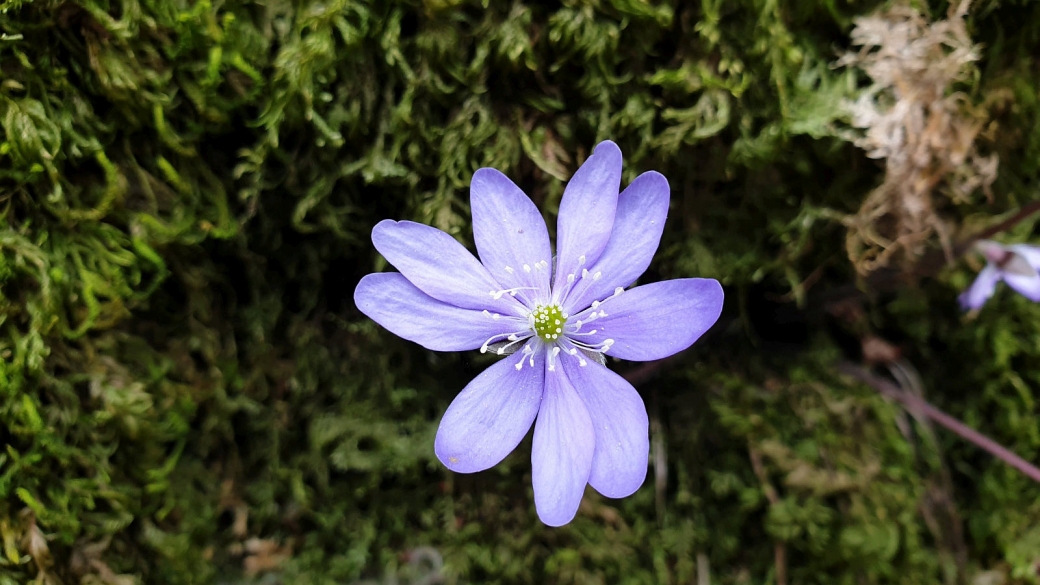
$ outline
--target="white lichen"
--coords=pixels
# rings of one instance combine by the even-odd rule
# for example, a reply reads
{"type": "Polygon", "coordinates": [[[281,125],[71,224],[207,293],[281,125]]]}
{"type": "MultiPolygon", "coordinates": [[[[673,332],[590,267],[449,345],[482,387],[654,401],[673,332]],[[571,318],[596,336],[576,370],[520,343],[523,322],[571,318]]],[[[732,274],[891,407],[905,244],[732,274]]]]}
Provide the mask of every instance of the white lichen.
{"type": "Polygon", "coordinates": [[[997,171],[997,157],[980,155],[975,141],[985,122],[985,112],[973,107],[965,93],[950,89],[974,77],[979,54],[966,29],[964,19],[970,2],[961,0],[942,21],[929,22],[915,9],[902,5],[856,20],[850,39],[858,50],[844,55],[837,65],[860,68],[873,82],[856,101],[845,103],[855,131],[853,141],[872,158],[885,159],[886,176],[882,184],[868,195],[857,213],[846,218],[848,229],[847,252],[859,271],[865,273],[888,264],[895,257],[916,258],[934,235],[948,253],[951,248],[947,230],[936,210],[936,192],[955,202],[965,201],[980,187],[987,196],[997,171]]]}

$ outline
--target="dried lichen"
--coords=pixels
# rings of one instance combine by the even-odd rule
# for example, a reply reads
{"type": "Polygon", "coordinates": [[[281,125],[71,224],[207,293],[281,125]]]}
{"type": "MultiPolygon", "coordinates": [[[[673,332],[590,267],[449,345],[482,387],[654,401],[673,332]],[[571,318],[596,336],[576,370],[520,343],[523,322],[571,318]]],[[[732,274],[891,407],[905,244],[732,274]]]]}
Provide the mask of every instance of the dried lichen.
{"type": "Polygon", "coordinates": [[[935,196],[938,192],[956,203],[964,203],[979,188],[987,194],[997,174],[997,155],[982,156],[975,142],[986,121],[986,111],[972,105],[968,96],[955,88],[978,75],[974,65],[980,52],[969,36],[965,22],[970,0],[951,5],[948,18],[930,23],[917,9],[900,4],[874,15],[857,18],[851,34],[852,44],[860,49],[846,54],[838,62],[839,66],[858,67],[870,77],[872,85],[847,106],[853,127],[864,130],[852,140],[872,158],[885,160],[885,181],[866,197],[857,213],[844,220],[850,230],[846,244],[850,259],[863,274],[888,264],[895,258],[912,261],[935,235],[952,258],[949,229],[944,225],[935,196]]]}

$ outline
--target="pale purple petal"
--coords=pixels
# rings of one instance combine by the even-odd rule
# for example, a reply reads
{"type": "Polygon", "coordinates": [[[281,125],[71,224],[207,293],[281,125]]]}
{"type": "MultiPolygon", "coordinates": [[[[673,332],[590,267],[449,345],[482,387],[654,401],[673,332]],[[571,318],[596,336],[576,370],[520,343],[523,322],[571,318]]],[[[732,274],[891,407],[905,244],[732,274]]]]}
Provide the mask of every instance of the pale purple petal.
{"type": "Polygon", "coordinates": [[[497,464],[516,448],[528,432],[538,413],[544,386],[544,368],[526,366],[517,371],[515,365],[526,358],[521,351],[491,366],[471,381],[453,401],[443,416],[436,435],[434,449],[439,460],[448,468],[459,473],[470,473],[485,470],[497,464]]]}
{"type": "Polygon", "coordinates": [[[585,404],[593,424],[596,442],[589,482],[593,488],[606,497],[617,498],[627,497],[636,491],[643,483],[647,473],[649,449],[648,419],[644,403],[635,388],[620,376],[597,362],[588,360],[585,367],[580,366],[578,360],[563,356],[562,363],[563,371],[585,404]]]}
{"type": "Polygon", "coordinates": [[[619,196],[613,232],[607,245],[594,265],[590,266],[587,273],[576,275],[576,281],[563,302],[564,309],[571,314],[586,308],[595,300],[602,300],[614,293],[616,287],[628,287],[647,269],[658,247],[668,212],[670,193],[667,179],[659,173],[652,171],[641,174],[619,196]]]}
{"type": "Polygon", "coordinates": [[[1013,289],[1033,302],[1040,302],[1040,276],[1036,275],[1030,276],[1024,276],[1005,273],[1003,276],[1004,281],[1013,289]]]}
{"type": "Polygon", "coordinates": [[[972,285],[960,295],[959,299],[961,306],[964,310],[968,310],[979,309],[994,294],[996,285],[1001,278],[1002,274],[999,269],[988,263],[979,273],[972,285]]]}
{"type": "Polygon", "coordinates": [[[545,302],[543,297],[549,289],[552,256],[547,229],[543,218],[532,201],[507,177],[495,169],[483,168],[474,173],[471,183],[471,204],[475,244],[481,261],[504,289],[523,288],[516,297],[545,302]]]}
{"type": "Polygon", "coordinates": [[[546,372],[544,393],[535,428],[532,450],[532,478],[536,508],[539,518],[548,526],[561,526],[571,521],[576,513],[589,478],[595,447],[595,435],[589,414],[583,402],[561,371],[546,372]]]}
{"type": "Polygon", "coordinates": [[[590,344],[601,343],[610,338],[614,342],[606,353],[611,356],[634,361],[647,361],[667,357],[687,348],[714,324],[721,313],[723,302],[723,291],[717,280],[694,278],[664,281],[636,287],[604,302],[597,308],[576,316],[584,321],[593,313],[606,313],[582,327],[578,333],[595,330],[596,334],[572,336],[577,340],[590,344]]]}
{"type": "Polygon", "coordinates": [[[481,263],[455,239],[441,230],[422,224],[406,221],[384,220],[375,226],[372,233],[372,240],[377,250],[413,284],[422,291],[433,298],[459,307],[517,315],[523,315],[523,306],[509,295],[503,295],[496,299],[493,294],[502,288],[481,263]]]}
{"type": "Polygon", "coordinates": [[[973,244],[973,248],[984,256],[988,262],[999,266],[1006,258],[1010,250],[998,242],[991,240],[978,240],[973,244]]]}
{"type": "Polygon", "coordinates": [[[996,263],[999,268],[1004,275],[1015,275],[1029,277],[1036,277],[1038,273],[1036,268],[1031,265],[1024,256],[1009,251],[1002,263],[996,263]]]}
{"type": "Polygon", "coordinates": [[[1040,270],[1040,247],[1023,244],[1015,244],[1006,247],[1008,250],[1021,256],[1035,269],[1040,270]]]}
{"type": "Polygon", "coordinates": [[[622,167],[622,155],[617,145],[610,141],[605,141],[597,145],[592,155],[581,166],[567,184],[560,206],[557,227],[557,266],[555,282],[559,299],[569,284],[569,275],[579,278],[583,271],[597,261],[610,238],[615,219],[622,167]]]}
{"type": "Polygon", "coordinates": [[[428,297],[400,273],[375,273],[363,277],[355,290],[354,298],[357,306],[363,313],[394,334],[435,351],[460,351],[480,348],[484,342],[493,336],[512,333],[523,328],[525,324],[515,318],[493,319],[490,315],[475,310],[459,308],[428,297]]]}

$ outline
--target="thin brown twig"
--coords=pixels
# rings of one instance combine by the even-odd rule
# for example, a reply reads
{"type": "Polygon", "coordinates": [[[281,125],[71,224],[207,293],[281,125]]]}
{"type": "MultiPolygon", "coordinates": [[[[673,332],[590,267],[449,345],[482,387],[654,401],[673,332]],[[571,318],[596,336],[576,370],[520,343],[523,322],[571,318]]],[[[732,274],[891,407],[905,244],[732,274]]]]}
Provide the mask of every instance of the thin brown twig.
{"type": "Polygon", "coordinates": [[[1040,469],[988,437],[938,409],[923,399],[903,391],[891,382],[872,373],[860,366],[847,362],[840,362],[837,367],[839,371],[873,388],[883,395],[899,402],[910,410],[923,414],[935,422],[981,448],[1019,471],[1040,484],[1040,469]]]}
{"type": "Polygon", "coordinates": [[[965,241],[960,243],[956,250],[960,254],[965,253],[975,241],[986,239],[1010,229],[1033,214],[1040,211],[1040,200],[1022,206],[1018,212],[1005,220],[981,231],[965,241]]]}

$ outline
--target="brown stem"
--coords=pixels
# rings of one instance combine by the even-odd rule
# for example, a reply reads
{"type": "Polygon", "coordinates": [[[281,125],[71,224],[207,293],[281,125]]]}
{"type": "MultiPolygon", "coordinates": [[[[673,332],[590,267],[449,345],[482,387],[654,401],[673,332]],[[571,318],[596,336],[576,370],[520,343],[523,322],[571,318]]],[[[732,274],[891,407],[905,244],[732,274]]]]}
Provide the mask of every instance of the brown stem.
{"type": "Polygon", "coordinates": [[[883,395],[898,401],[910,410],[923,414],[937,423],[1010,465],[1034,481],[1040,483],[1040,469],[996,442],[933,406],[923,399],[904,391],[891,382],[873,374],[864,368],[847,362],[841,362],[837,367],[839,371],[873,388],[883,395]]]}
{"type": "Polygon", "coordinates": [[[959,245],[956,250],[959,254],[963,254],[975,241],[989,238],[999,233],[1006,231],[1036,212],[1040,211],[1040,199],[1021,207],[1017,213],[1005,220],[983,230],[959,245]]]}

